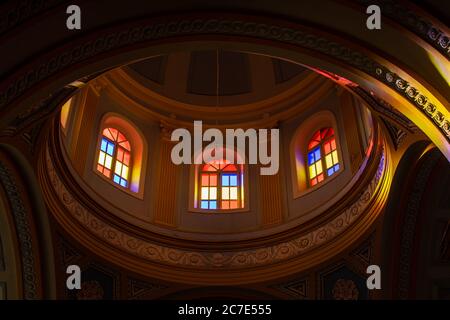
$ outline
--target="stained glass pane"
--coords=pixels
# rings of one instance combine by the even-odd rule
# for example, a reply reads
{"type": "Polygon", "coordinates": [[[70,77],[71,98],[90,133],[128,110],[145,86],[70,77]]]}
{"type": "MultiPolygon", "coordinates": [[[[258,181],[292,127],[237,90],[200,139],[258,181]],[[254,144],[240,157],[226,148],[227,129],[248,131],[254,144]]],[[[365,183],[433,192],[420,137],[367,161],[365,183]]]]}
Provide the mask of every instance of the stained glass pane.
{"type": "Polygon", "coordinates": [[[226,188],[222,188],[222,199],[227,200],[230,198],[229,189],[229,187],[224,187],[226,188]]]}
{"type": "Polygon", "coordinates": [[[104,166],[109,169],[111,169],[112,165],[112,157],[108,155],[107,154],[105,158],[105,162],[104,166]]]}
{"type": "Polygon", "coordinates": [[[223,171],[238,171],[236,166],[232,164],[230,164],[226,165],[223,169],[223,171]]]}
{"type": "Polygon", "coordinates": [[[237,180],[237,174],[233,174],[235,175],[230,175],[230,186],[236,186],[238,185],[237,180]]]}
{"type": "Polygon", "coordinates": [[[308,163],[309,165],[314,163],[315,161],[314,155],[314,151],[310,151],[308,154],[308,163]]]}
{"type": "Polygon", "coordinates": [[[105,152],[106,152],[107,146],[107,141],[104,137],[101,142],[101,150],[105,152]]]}
{"type": "Polygon", "coordinates": [[[201,177],[201,185],[204,186],[209,186],[209,175],[207,174],[202,174],[201,177]]]}
{"type": "Polygon", "coordinates": [[[210,203],[210,209],[217,209],[217,202],[215,201],[210,201],[209,205],[210,203]]]}
{"type": "Polygon", "coordinates": [[[310,165],[309,168],[309,172],[310,178],[314,178],[316,175],[315,165],[310,165]]]}
{"type": "Polygon", "coordinates": [[[209,181],[211,186],[217,186],[217,175],[215,174],[211,174],[209,175],[210,179],[209,181]]]}
{"type": "Polygon", "coordinates": [[[230,209],[237,209],[238,207],[238,201],[230,201],[230,209]]]}
{"type": "Polygon", "coordinates": [[[230,208],[229,205],[229,201],[223,201],[221,202],[222,204],[222,209],[229,209],[230,208]]]}
{"type": "Polygon", "coordinates": [[[131,151],[130,143],[127,141],[123,141],[125,142],[120,142],[119,145],[125,149],[129,151],[131,151]]]}
{"type": "Polygon", "coordinates": [[[228,175],[223,175],[222,178],[222,186],[228,186],[230,185],[229,180],[230,180],[228,175]]]}
{"type": "Polygon", "coordinates": [[[107,144],[107,152],[109,155],[113,155],[114,151],[114,144],[113,144],[109,142],[107,144]]]}
{"type": "Polygon", "coordinates": [[[101,151],[100,150],[99,155],[98,163],[102,165],[102,167],[105,163],[105,153],[101,151]]]}
{"type": "Polygon", "coordinates": [[[209,199],[217,199],[217,188],[215,187],[210,187],[209,190],[209,199]]]}
{"type": "Polygon", "coordinates": [[[209,188],[207,187],[202,187],[201,190],[201,199],[205,199],[208,200],[209,198],[209,188]]]}
{"type": "Polygon", "coordinates": [[[114,141],[117,141],[118,131],[117,129],[112,128],[108,128],[109,131],[112,137],[113,142],[114,141]]]}
{"type": "Polygon", "coordinates": [[[113,136],[108,128],[105,128],[103,131],[103,136],[104,136],[111,140],[112,141],[114,141],[114,137],[113,136]]]}
{"type": "Polygon", "coordinates": [[[239,199],[238,198],[237,193],[237,187],[231,187],[230,190],[230,199],[235,200],[239,199]]]}
{"type": "Polygon", "coordinates": [[[114,174],[113,181],[118,184],[120,183],[120,177],[118,175],[114,174]]]}
{"type": "Polygon", "coordinates": [[[328,156],[327,154],[325,158],[326,162],[326,167],[327,169],[331,167],[332,167],[333,163],[332,159],[332,155],[330,154],[328,154],[328,156]]]}
{"type": "Polygon", "coordinates": [[[209,201],[201,201],[201,208],[204,209],[208,209],[209,207],[209,201]]]}
{"type": "Polygon", "coordinates": [[[314,153],[315,161],[319,161],[317,160],[321,159],[321,155],[320,148],[318,148],[314,150],[314,153]]]}
{"type": "Polygon", "coordinates": [[[338,159],[337,151],[336,150],[332,152],[333,161],[335,164],[339,162],[338,159]]]}
{"type": "Polygon", "coordinates": [[[129,165],[130,161],[130,153],[128,152],[124,152],[124,158],[123,160],[124,164],[129,165]]]}
{"type": "Polygon", "coordinates": [[[319,161],[317,162],[316,163],[316,174],[318,174],[322,173],[323,169],[322,168],[322,163],[323,162],[319,161]]]}
{"type": "Polygon", "coordinates": [[[325,155],[331,152],[331,147],[330,142],[326,142],[324,145],[324,151],[325,155]]]}

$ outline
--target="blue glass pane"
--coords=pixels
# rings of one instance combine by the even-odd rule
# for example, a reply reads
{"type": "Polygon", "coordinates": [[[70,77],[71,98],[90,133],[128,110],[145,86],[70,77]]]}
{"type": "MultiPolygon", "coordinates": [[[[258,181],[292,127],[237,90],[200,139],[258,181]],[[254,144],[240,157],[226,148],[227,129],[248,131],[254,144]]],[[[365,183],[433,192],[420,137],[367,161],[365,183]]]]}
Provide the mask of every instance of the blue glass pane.
{"type": "Polygon", "coordinates": [[[217,204],[216,203],[218,202],[214,201],[210,201],[210,209],[217,209],[217,204]]]}
{"type": "Polygon", "coordinates": [[[208,205],[208,201],[201,201],[201,209],[208,209],[209,208],[208,205]]]}
{"type": "Polygon", "coordinates": [[[121,179],[120,184],[122,187],[127,187],[127,181],[123,179],[121,179]]]}
{"type": "Polygon", "coordinates": [[[315,162],[314,155],[314,151],[310,151],[308,154],[308,165],[310,165],[315,162]]]}
{"type": "Polygon", "coordinates": [[[229,186],[229,176],[227,175],[223,175],[222,178],[222,186],[229,186]]]}
{"type": "Polygon", "coordinates": [[[339,164],[337,164],[334,166],[334,170],[335,172],[339,170],[340,167],[339,164]]]}
{"type": "Polygon", "coordinates": [[[233,174],[231,175],[230,176],[230,186],[237,186],[237,174],[233,174]]]}
{"type": "Polygon", "coordinates": [[[103,138],[101,144],[101,150],[105,152],[106,152],[107,146],[107,140],[103,138]]]}
{"type": "Polygon", "coordinates": [[[107,152],[109,155],[113,155],[114,151],[114,144],[113,144],[109,142],[106,144],[108,144],[107,148],[107,152]]]}
{"type": "Polygon", "coordinates": [[[118,175],[114,174],[113,181],[118,184],[120,183],[120,177],[118,175]]]}
{"type": "Polygon", "coordinates": [[[321,159],[320,147],[319,147],[315,149],[314,148],[315,160],[315,161],[319,161],[317,160],[321,159]]]}
{"type": "Polygon", "coordinates": [[[334,173],[334,168],[333,167],[327,170],[327,175],[330,176],[334,173]]]}

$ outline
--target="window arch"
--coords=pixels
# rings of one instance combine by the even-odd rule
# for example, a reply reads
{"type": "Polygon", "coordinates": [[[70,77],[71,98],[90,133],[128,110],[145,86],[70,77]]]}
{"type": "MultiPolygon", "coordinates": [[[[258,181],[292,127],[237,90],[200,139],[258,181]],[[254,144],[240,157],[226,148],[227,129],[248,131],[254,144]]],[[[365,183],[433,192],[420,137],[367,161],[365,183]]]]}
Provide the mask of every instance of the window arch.
{"type": "Polygon", "coordinates": [[[110,127],[103,129],[97,165],[97,170],[103,174],[103,175],[122,187],[129,188],[129,178],[131,171],[131,146],[126,136],[117,129],[110,127]]]}
{"type": "Polygon", "coordinates": [[[340,167],[334,131],[332,127],[327,127],[316,131],[308,143],[307,152],[308,174],[308,178],[309,186],[312,187],[323,181],[328,177],[339,171],[340,167]]]}
{"type": "Polygon", "coordinates": [[[215,160],[207,164],[200,165],[197,176],[196,207],[204,210],[231,210],[244,208],[244,178],[243,165],[239,164],[233,164],[224,159],[219,161],[215,160]]]}
{"type": "Polygon", "coordinates": [[[91,159],[92,170],[96,173],[94,181],[99,177],[104,181],[108,181],[113,186],[137,198],[142,200],[144,196],[145,182],[148,153],[148,149],[147,142],[139,128],[131,121],[122,115],[117,113],[110,112],[103,115],[99,124],[96,143],[93,156],[91,159]]]}

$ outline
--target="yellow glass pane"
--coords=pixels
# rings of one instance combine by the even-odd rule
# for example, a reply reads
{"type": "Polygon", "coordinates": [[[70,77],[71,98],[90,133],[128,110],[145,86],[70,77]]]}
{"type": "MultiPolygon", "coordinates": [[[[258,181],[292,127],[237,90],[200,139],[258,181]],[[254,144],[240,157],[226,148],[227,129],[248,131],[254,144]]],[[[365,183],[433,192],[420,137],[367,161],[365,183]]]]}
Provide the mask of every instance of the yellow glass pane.
{"type": "Polygon", "coordinates": [[[309,166],[309,171],[310,177],[311,179],[315,177],[316,175],[315,165],[314,164],[309,166]]]}
{"type": "Polygon", "coordinates": [[[230,195],[229,194],[229,188],[227,187],[223,187],[222,190],[222,199],[227,200],[228,200],[230,195]]]}
{"type": "Polygon", "coordinates": [[[209,199],[213,200],[217,199],[217,187],[210,187],[210,190],[209,199]]]}
{"type": "Polygon", "coordinates": [[[333,159],[333,163],[336,164],[339,162],[338,159],[337,151],[336,150],[332,152],[333,159]]]}
{"type": "Polygon", "coordinates": [[[237,187],[231,187],[230,190],[230,199],[233,200],[237,200],[237,187]]]}
{"type": "Polygon", "coordinates": [[[326,163],[326,168],[328,169],[332,167],[333,165],[332,156],[331,152],[330,154],[326,155],[325,159],[326,163]]]}
{"type": "Polygon", "coordinates": [[[106,155],[105,162],[105,167],[109,169],[111,169],[112,165],[112,157],[108,155],[106,155]]]}
{"type": "Polygon", "coordinates": [[[127,179],[128,175],[128,170],[129,170],[128,166],[124,165],[123,164],[122,171],[122,178],[127,179]]]}
{"type": "Polygon", "coordinates": [[[207,187],[202,187],[201,190],[201,199],[204,200],[208,200],[209,198],[209,188],[207,187]]]}
{"type": "Polygon", "coordinates": [[[319,161],[315,163],[316,167],[316,174],[318,175],[322,173],[323,172],[322,163],[323,162],[319,161]]]}
{"type": "Polygon", "coordinates": [[[122,167],[122,163],[118,161],[117,160],[115,167],[115,173],[120,176],[121,175],[122,167]]]}
{"type": "Polygon", "coordinates": [[[100,150],[98,162],[99,164],[104,165],[105,161],[105,153],[101,151],[100,150]]]}

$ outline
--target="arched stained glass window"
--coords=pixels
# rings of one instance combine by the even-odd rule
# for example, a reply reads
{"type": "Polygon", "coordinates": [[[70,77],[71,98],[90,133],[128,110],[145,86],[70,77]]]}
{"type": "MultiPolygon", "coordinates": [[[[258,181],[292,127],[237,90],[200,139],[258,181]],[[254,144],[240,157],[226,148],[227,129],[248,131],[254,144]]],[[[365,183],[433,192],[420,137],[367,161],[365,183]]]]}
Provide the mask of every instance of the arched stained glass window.
{"type": "Polygon", "coordinates": [[[123,134],[119,130],[112,128],[105,128],[102,133],[102,137],[101,141],[97,166],[97,170],[103,174],[106,177],[110,179],[115,183],[125,188],[129,187],[130,174],[131,170],[130,165],[131,151],[131,147],[129,142],[123,134]]]}
{"type": "Polygon", "coordinates": [[[224,210],[239,209],[244,207],[243,172],[239,165],[229,163],[225,160],[220,161],[215,161],[201,166],[201,170],[199,170],[199,197],[200,209],[215,210],[221,209],[224,210]]]}
{"type": "Polygon", "coordinates": [[[340,166],[338,156],[335,137],[333,128],[330,127],[321,129],[315,132],[308,145],[308,160],[307,158],[308,165],[309,185],[313,186],[325,180],[326,177],[329,177],[339,170],[340,166]]]}

